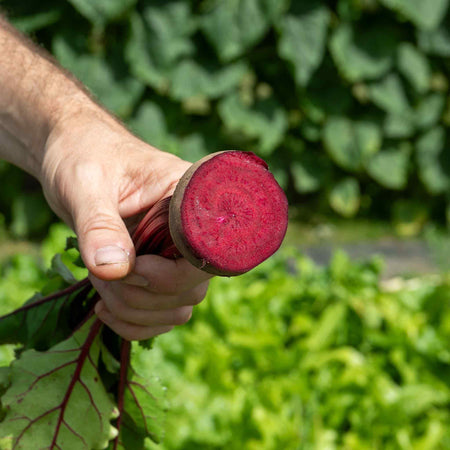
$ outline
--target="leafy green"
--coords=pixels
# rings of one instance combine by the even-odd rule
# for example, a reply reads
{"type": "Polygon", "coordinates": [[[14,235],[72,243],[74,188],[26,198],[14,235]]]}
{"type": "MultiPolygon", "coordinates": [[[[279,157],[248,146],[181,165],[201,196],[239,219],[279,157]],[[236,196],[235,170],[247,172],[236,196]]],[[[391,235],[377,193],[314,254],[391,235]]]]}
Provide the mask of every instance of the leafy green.
{"type": "Polygon", "coordinates": [[[109,21],[116,19],[124,14],[133,7],[137,0],[98,0],[94,2],[87,0],[68,0],[78,11],[95,25],[100,26],[104,26],[109,21]]]}
{"type": "Polygon", "coordinates": [[[399,69],[402,73],[409,81],[418,92],[422,93],[427,91],[430,87],[431,73],[431,68],[427,58],[410,43],[404,43],[398,47],[398,65],[399,69]]]}
{"type": "Polygon", "coordinates": [[[380,149],[382,137],[380,129],[375,123],[362,121],[356,122],[344,117],[337,117],[330,117],[324,125],[323,136],[324,145],[331,157],[337,164],[346,169],[354,171],[360,170],[365,160],[380,149]]]}
{"type": "MultiPolygon", "coordinates": [[[[346,171],[357,179],[361,192],[375,194],[396,185],[403,196],[425,202],[433,212],[430,217],[444,218],[446,207],[439,197],[443,190],[417,191],[415,185],[370,175],[367,161],[385,145],[387,149],[416,144],[421,135],[433,128],[450,124],[450,111],[446,101],[450,82],[447,59],[450,54],[450,17],[448,0],[314,0],[306,2],[283,0],[205,0],[197,2],[186,0],[72,0],[65,2],[54,0],[2,0],[2,7],[14,24],[51,51],[58,61],[84,83],[95,99],[122,119],[140,137],[156,147],[191,161],[217,149],[238,148],[259,153],[277,173],[291,200],[304,204],[304,195],[308,195],[307,208],[327,214],[329,193],[346,171]],[[317,169],[288,145],[296,139],[308,143],[318,160],[317,169]]],[[[35,184],[17,169],[3,165],[1,175],[4,182],[0,202],[6,232],[20,238],[41,238],[55,218],[35,184]]],[[[359,214],[385,215],[385,208],[374,202],[365,202],[359,214]]],[[[410,180],[424,177],[416,161],[416,152],[409,152],[410,180]]]]}
{"type": "Polygon", "coordinates": [[[390,189],[395,189],[399,190],[405,188],[408,178],[408,173],[411,149],[410,146],[405,145],[404,147],[383,150],[374,155],[367,163],[367,172],[382,185],[390,189]]]}
{"type": "Polygon", "coordinates": [[[223,61],[227,62],[239,56],[250,47],[258,42],[268,30],[271,23],[274,19],[284,7],[285,0],[279,1],[267,0],[263,1],[253,0],[238,0],[231,2],[216,0],[211,1],[212,7],[201,18],[201,27],[206,37],[214,48],[219,58],[223,61]]]}
{"type": "Polygon", "coordinates": [[[309,2],[300,8],[298,7],[284,16],[280,22],[280,38],[278,43],[279,53],[281,57],[291,62],[294,68],[296,82],[301,85],[306,85],[309,81],[314,72],[320,64],[324,56],[326,45],[326,37],[330,15],[328,10],[321,2],[309,2]]]}
{"type": "Polygon", "coordinates": [[[420,137],[417,143],[417,159],[419,170],[419,176],[429,191],[435,194],[441,193],[447,191],[450,186],[450,160],[448,151],[445,148],[445,130],[441,127],[437,127],[430,130],[420,137]]]}
{"type": "Polygon", "coordinates": [[[259,152],[263,155],[268,155],[273,152],[282,140],[287,129],[288,124],[286,115],[284,111],[275,99],[269,98],[258,102],[250,107],[244,104],[238,94],[232,94],[221,101],[219,105],[219,113],[226,127],[232,131],[243,132],[247,137],[258,139],[259,152]]]}
{"type": "Polygon", "coordinates": [[[422,29],[434,29],[439,25],[447,9],[449,4],[448,0],[429,0],[425,2],[418,0],[380,0],[381,3],[396,11],[422,29]]]}
{"type": "Polygon", "coordinates": [[[89,450],[93,448],[103,448],[111,437],[111,426],[110,421],[114,412],[114,406],[100,382],[95,362],[98,358],[99,352],[98,334],[92,338],[93,323],[93,318],[69,338],[44,353],[28,350],[11,367],[11,384],[1,401],[7,409],[6,417],[0,425],[0,436],[10,438],[14,448],[52,447],[59,448],[77,448],[89,450]]]}
{"type": "Polygon", "coordinates": [[[78,77],[89,89],[93,91],[98,98],[108,109],[122,117],[128,117],[144,91],[144,87],[141,82],[133,78],[124,69],[123,60],[117,47],[107,55],[87,53],[86,48],[82,50],[72,45],[72,40],[70,36],[56,35],[53,40],[53,50],[61,65],[68,69],[78,77]]]}
{"type": "Polygon", "coordinates": [[[360,205],[360,190],[358,182],[355,178],[348,177],[335,184],[329,195],[329,201],[332,208],[341,215],[345,217],[353,217],[357,212],[360,205]]]}
{"type": "Polygon", "coordinates": [[[405,115],[409,113],[410,106],[407,98],[400,78],[394,74],[390,74],[379,82],[373,83],[370,87],[370,97],[374,104],[387,112],[392,114],[405,115]]]}
{"type": "Polygon", "coordinates": [[[396,37],[389,28],[387,29],[374,25],[367,29],[362,34],[353,28],[347,23],[342,23],[334,32],[330,42],[330,50],[334,60],[339,70],[344,78],[351,82],[359,81],[365,79],[374,79],[379,77],[386,73],[393,65],[396,42],[396,37]]]}

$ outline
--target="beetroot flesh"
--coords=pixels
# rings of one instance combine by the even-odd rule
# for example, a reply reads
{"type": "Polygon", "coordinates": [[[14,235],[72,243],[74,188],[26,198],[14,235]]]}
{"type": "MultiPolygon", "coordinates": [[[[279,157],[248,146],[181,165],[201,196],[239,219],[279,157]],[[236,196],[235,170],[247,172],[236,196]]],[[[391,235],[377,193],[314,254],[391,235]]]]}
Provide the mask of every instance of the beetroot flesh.
{"type": "Polygon", "coordinates": [[[237,151],[227,151],[213,154],[199,161],[180,180],[171,201],[169,218],[171,234],[176,246],[183,255],[196,266],[211,273],[230,276],[245,273],[265,260],[279,248],[286,232],[288,220],[288,204],[285,194],[268,169],[267,164],[253,153],[237,151]]]}

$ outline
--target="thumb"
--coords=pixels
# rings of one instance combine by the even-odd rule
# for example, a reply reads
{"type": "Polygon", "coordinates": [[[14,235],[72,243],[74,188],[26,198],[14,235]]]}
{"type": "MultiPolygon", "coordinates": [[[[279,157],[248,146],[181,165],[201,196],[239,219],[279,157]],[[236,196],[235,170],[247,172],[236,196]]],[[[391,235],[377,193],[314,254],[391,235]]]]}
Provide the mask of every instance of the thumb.
{"type": "Polygon", "coordinates": [[[88,270],[98,278],[105,280],[113,280],[125,277],[133,269],[135,257],[134,246],[125,224],[119,214],[117,206],[112,205],[104,199],[93,201],[91,200],[77,210],[74,215],[75,228],[78,239],[81,256],[88,270]]]}

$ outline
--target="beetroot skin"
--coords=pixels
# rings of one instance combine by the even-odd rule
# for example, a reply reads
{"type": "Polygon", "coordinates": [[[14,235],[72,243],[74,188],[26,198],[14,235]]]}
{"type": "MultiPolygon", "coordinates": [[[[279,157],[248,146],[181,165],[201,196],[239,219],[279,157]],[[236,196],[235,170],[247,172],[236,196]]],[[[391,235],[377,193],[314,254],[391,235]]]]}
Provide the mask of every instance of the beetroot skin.
{"type": "Polygon", "coordinates": [[[209,155],[192,166],[181,179],[171,200],[169,219],[172,238],[179,251],[194,265],[213,274],[230,276],[244,273],[258,265],[274,253],[280,246],[286,232],[288,220],[288,204],[285,194],[268,169],[267,164],[253,153],[237,151],[226,151],[209,155]]]}

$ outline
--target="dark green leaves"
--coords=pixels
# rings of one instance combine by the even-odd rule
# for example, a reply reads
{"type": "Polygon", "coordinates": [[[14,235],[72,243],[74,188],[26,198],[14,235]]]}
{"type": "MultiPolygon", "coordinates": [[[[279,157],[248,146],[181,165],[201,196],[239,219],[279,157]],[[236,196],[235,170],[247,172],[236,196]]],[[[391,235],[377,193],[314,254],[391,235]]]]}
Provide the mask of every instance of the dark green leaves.
{"type": "Polygon", "coordinates": [[[361,169],[364,162],[371,155],[379,150],[381,143],[381,131],[375,123],[362,121],[352,121],[344,117],[339,117],[335,116],[328,119],[324,126],[323,137],[324,144],[331,158],[340,166],[351,171],[357,171],[361,169]]]}
{"type": "Polygon", "coordinates": [[[262,2],[257,0],[238,0],[230,2],[226,1],[215,0],[211,2],[211,8],[201,18],[201,27],[205,36],[214,48],[220,60],[227,62],[241,55],[248,49],[259,41],[268,30],[272,21],[284,7],[284,0],[276,2],[272,0],[266,0],[262,2]]]}
{"type": "Polygon", "coordinates": [[[344,78],[351,82],[355,82],[365,79],[374,79],[378,78],[387,72],[393,64],[396,45],[396,37],[392,29],[374,25],[362,31],[355,29],[348,23],[342,23],[335,31],[330,41],[330,50],[336,65],[344,78]]]}
{"type": "Polygon", "coordinates": [[[411,150],[409,146],[405,145],[403,148],[382,150],[374,155],[367,163],[367,171],[376,181],[386,188],[399,190],[404,188],[406,186],[410,159],[411,150]]]}
{"type": "Polygon", "coordinates": [[[329,11],[323,4],[315,2],[308,2],[308,6],[291,11],[282,18],[280,22],[280,37],[278,45],[279,53],[281,57],[292,63],[294,68],[295,80],[300,85],[306,85],[315,71],[322,61],[324,55],[326,44],[326,37],[330,15],[329,11]]]}
{"type": "Polygon", "coordinates": [[[240,132],[253,139],[257,139],[258,145],[258,149],[261,155],[269,155],[281,142],[287,129],[288,124],[286,114],[282,107],[276,100],[271,98],[260,101],[252,105],[245,105],[239,95],[235,94],[223,99],[219,105],[219,113],[226,127],[231,131],[240,132]]]}
{"type": "Polygon", "coordinates": [[[425,1],[419,0],[380,0],[382,4],[397,12],[402,16],[414,23],[418,28],[427,29],[435,29],[440,23],[447,10],[449,4],[448,0],[429,0],[425,1]]]}
{"type": "Polygon", "coordinates": [[[445,142],[445,131],[441,126],[427,131],[417,142],[417,159],[419,170],[419,176],[430,193],[434,194],[439,194],[447,191],[450,187],[450,155],[445,142]]]}
{"type": "Polygon", "coordinates": [[[95,54],[88,53],[86,47],[76,47],[71,44],[72,39],[68,36],[56,35],[53,41],[53,50],[60,63],[66,68],[76,75],[96,96],[103,105],[121,117],[128,117],[131,113],[132,109],[139,99],[143,92],[144,88],[143,84],[130,76],[130,75],[125,69],[123,58],[118,47],[112,48],[106,55],[101,53],[95,54]]]}
{"type": "Polygon", "coordinates": [[[137,0],[98,0],[94,1],[84,0],[68,0],[80,13],[96,26],[103,26],[108,22],[121,17],[134,6],[137,0]]]}

